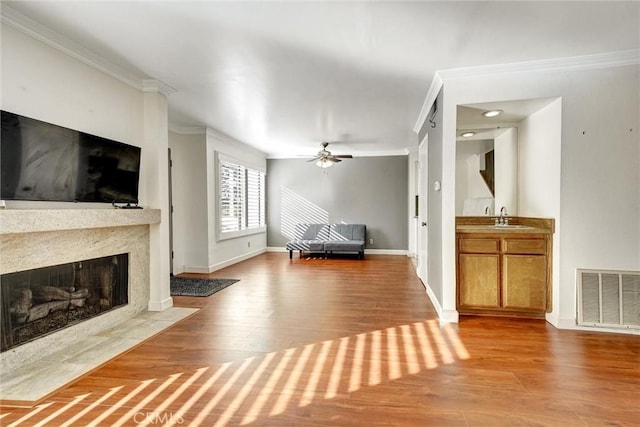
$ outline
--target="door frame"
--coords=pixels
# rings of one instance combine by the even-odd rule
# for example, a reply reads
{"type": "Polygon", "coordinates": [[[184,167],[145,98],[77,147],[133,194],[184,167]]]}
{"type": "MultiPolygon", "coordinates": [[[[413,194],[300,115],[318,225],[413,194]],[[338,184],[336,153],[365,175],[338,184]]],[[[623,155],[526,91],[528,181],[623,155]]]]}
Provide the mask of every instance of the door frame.
{"type": "Polygon", "coordinates": [[[173,214],[174,208],[173,209],[172,191],[172,168],[173,164],[172,159],[172,153],[171,148],[168,148],[168,190],[169,212],[168,218],[169,224],[169,254],[170,276],[173,276],[174,272],[173,259],[174,259],[173,238],[173,214]]]}
{"type": "Polygon", "coordinates": [[[418,200],[418,219],[416,225],[416,236],[417,244],[416,248],[417,270],[417,274],[424,284],[425,289],[428,285],[428,192],[428,135],[427,133],[418,146],[417,188],[418,200]]]}

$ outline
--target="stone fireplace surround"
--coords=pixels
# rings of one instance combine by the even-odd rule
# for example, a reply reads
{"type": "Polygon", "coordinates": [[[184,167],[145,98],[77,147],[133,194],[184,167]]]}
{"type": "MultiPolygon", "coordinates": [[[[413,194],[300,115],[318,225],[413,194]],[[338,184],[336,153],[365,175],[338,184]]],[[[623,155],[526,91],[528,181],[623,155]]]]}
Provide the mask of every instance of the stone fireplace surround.
{"type": "Polygon", "coordinates": [[[149,225],[160,223],[160,210],[152,209],[119,210],[115,209],[0,209],[0,274],[9,273],[129,252],[129,301],[127,305],[14,348],[0,354],[0,376],[73,345],[85,336],[98,333],[135,316],[147,309],[150,293],[150,274],[149,225]]]}

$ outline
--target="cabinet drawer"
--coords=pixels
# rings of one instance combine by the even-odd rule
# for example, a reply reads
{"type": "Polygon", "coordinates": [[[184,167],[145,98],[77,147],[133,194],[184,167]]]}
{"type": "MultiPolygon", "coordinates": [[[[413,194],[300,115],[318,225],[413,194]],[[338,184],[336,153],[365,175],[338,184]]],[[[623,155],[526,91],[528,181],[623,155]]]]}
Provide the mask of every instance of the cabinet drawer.
{"type": "Polygon", "coordinates": [[[543,239],[505,239],[505,243],[504,252],[507,253],[534,254],[546,254],[546,241],[543,239]]]}
{"type": "Polygon", "coordinates": [[[460,239],[459,244],[459,251],[469,253],[495,253],[500,251],[500,239],[468,239],[460,239]]]}

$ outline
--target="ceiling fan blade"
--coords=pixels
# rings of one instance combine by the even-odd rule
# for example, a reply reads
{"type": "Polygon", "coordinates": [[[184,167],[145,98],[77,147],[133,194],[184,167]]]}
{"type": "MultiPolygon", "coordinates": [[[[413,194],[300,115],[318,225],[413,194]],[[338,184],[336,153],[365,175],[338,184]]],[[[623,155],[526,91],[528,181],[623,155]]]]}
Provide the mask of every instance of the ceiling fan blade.
{"type": "Polygon", "coordinates": [[[309,162],[313,162],[321,159],[323,157],[319,156],[315,156],[317,157],[312,158],[306,161],[309,162]]]}
{"type": "Polygon", "coordinates": [[[339,159],[334,156],[330,156],[326,158],[328,159],[326,160],[328,160],[335,163],[337,163],[343,161],[339,159]]]}
{"type": "Polygon", "coordinates": [[[341,158],[350,159],[354,157],[351,155],[334,155],[332,157],[337,158],[341,158]]]}

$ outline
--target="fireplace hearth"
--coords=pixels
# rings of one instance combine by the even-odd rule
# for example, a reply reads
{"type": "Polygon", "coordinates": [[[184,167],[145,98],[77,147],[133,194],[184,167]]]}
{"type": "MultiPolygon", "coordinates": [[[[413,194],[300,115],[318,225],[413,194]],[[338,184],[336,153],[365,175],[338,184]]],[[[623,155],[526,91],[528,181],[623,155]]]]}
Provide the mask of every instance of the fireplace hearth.
{"type": "Polygon", "coordinates": [[[0,275],[0,316],[1,352],[15,347],[66,327],[99,315],[128,303],[128,287],[129,255],[125,253],[115,255],[0,275]]]}

